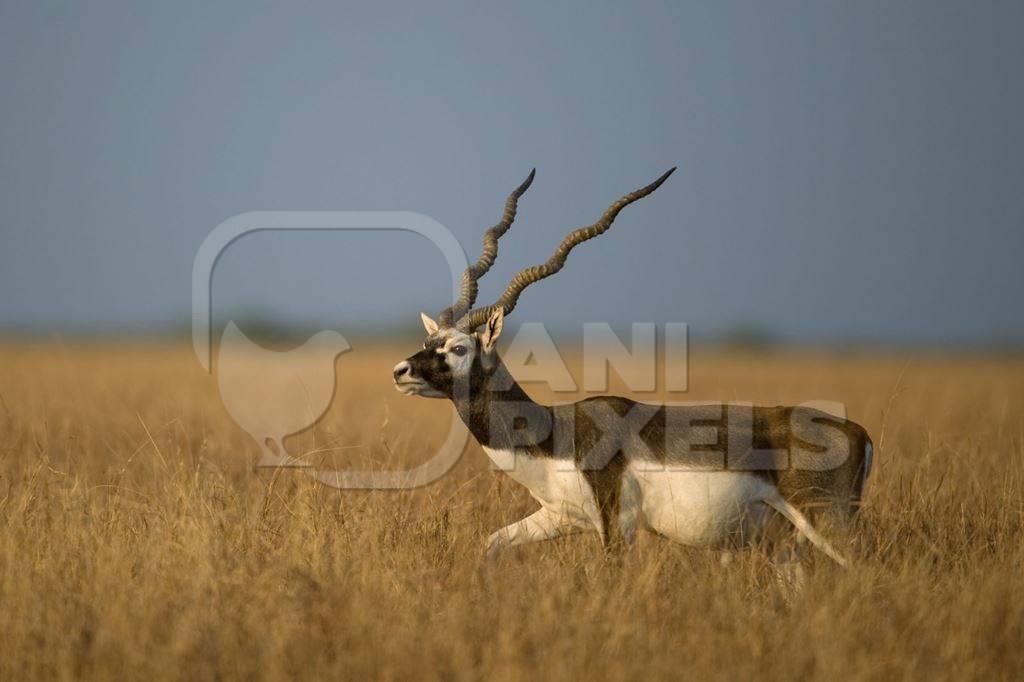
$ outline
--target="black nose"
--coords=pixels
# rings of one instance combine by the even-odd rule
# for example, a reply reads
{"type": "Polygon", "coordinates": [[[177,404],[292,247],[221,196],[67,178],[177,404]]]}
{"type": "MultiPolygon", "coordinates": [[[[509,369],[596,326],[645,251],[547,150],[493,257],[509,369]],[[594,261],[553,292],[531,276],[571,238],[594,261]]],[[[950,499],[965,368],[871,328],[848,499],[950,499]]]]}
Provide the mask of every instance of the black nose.
{"type": "Polygon", "coordinates": [[[393,374],[396,380],[408,373],[410,366],[404,362],[395,367],[393,374]]]}

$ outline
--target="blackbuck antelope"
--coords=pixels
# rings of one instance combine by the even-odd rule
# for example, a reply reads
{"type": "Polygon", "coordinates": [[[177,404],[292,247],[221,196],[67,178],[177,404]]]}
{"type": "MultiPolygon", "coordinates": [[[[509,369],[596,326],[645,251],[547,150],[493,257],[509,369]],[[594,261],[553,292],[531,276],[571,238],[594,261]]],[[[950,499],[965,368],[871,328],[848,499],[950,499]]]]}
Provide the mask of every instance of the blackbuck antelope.
{"type": "Polygon", "coordinates": [[[509,373],[495,349],[504,321],[528,286],[560,271],[572,248],[607,231],[623,207],[654,192],[676,168],[672,169],[650,184],[619,199],[594,224],[569,233],[546,263],[519,271],[494,305],[474,308],[478,279],[490,269],[497,255],[497,243],[515,219],[518,199],[530,187],[534,172],[508,197],[501,221],[485,233],[481,258],[464,271],[459,299],[435,319],[421,315],[427,334],[422,350],[394,366],[395,386],[402,394],[451,399],[466,425],[492,460],[532,494],[542,507],[538,511],[493,533],[488,540],[488,557],[502,548],[583,531],[597,531],[605,548],[629,544],[639,527],[690,546],[728,547],[740,539],[760,537],[778,513],[804,538],[843,566],[847,562],[810,523],[816,509],[829,508],[848,518],[856,509],[871,466],[872,444],[864,429],[851,421],[812,408],[720,405],[648,405],[620,397],[600,396],[565,405],[547,406],[534,402],[509,373]]]}

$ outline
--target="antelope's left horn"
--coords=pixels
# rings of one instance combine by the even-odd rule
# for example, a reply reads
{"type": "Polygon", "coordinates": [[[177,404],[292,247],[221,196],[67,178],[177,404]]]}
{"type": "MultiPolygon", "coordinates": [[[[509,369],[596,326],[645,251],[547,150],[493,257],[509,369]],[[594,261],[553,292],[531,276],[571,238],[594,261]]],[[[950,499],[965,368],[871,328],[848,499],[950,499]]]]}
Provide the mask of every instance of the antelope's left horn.
{"type": "Polygon", "coordinates": [[[478,292],[477,280],[486,274],[496,259],[499,238],[510,228],[516,216],[518,200],[530,186],[535,176],[535,167],[522,184],[511,193],[506,200],[502,218],[496,225],[486,231],[483,238],[483,249],[478,261],[466,268],[462,276],[460,296],[454,305],[445,309],[439,314],[441,326],[452,327],[455,320],[464,315],[472,306],[476,299],[478,292]]]}

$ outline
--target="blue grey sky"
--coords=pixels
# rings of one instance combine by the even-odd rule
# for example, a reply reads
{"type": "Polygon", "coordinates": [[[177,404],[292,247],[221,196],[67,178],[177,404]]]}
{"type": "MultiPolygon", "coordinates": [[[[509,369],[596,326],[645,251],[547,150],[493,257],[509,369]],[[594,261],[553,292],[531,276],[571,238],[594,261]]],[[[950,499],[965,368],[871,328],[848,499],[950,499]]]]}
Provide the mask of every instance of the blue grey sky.
{"type": "MultiPolygon", "coordinates": [[[[535,165],[539,171],[480,296],[492,299],[517,269],[544,260],[566,231],[594,221],[611,201],[677,164],[680,169],[655,195],[625,210],[610,233],[575,250],[564,272],[524,293],[515,316],[573,330],[586,321],[686,321],[698,336],[746,323],[796,339],[980,343],[1023,336],[1024,168],[1024,4],[1017,2],[787,2],[407,4],[403,3],[1,2],[0,7],[0,329],[150,330],[189,319],[192,257],[210,230],[234,214],[255,210],[407,210],[425,213],[448,227],[475,258],[481,233],[499,217],[504,197],[535,165]]],[[[241,239],[225,253],[213,278],[217,313],[319,320],[340,330],[414,324],[418,310],[433,312],[448,303],[449,280],[439,251],[409,234],[262,233],[241,239]]]]}

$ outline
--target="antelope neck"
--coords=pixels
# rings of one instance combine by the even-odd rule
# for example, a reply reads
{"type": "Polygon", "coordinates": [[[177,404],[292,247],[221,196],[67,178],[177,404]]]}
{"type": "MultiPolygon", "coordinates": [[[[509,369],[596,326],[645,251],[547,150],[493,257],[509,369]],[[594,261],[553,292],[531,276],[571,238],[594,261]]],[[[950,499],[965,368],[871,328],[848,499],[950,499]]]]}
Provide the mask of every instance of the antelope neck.
{"type": "Polygon", "coordinates": [[[478,366],[473,368],[480,371],[477,378],[471,382],[467,397],[453,397],[453,401],[461,418],[481,446],[496,449],[509,449],[527,444],[536,446],[547,440],[551,429],[553,409],[535,402],[510,374],[499,358],[496,366],[490,373],[478,366]]]}

